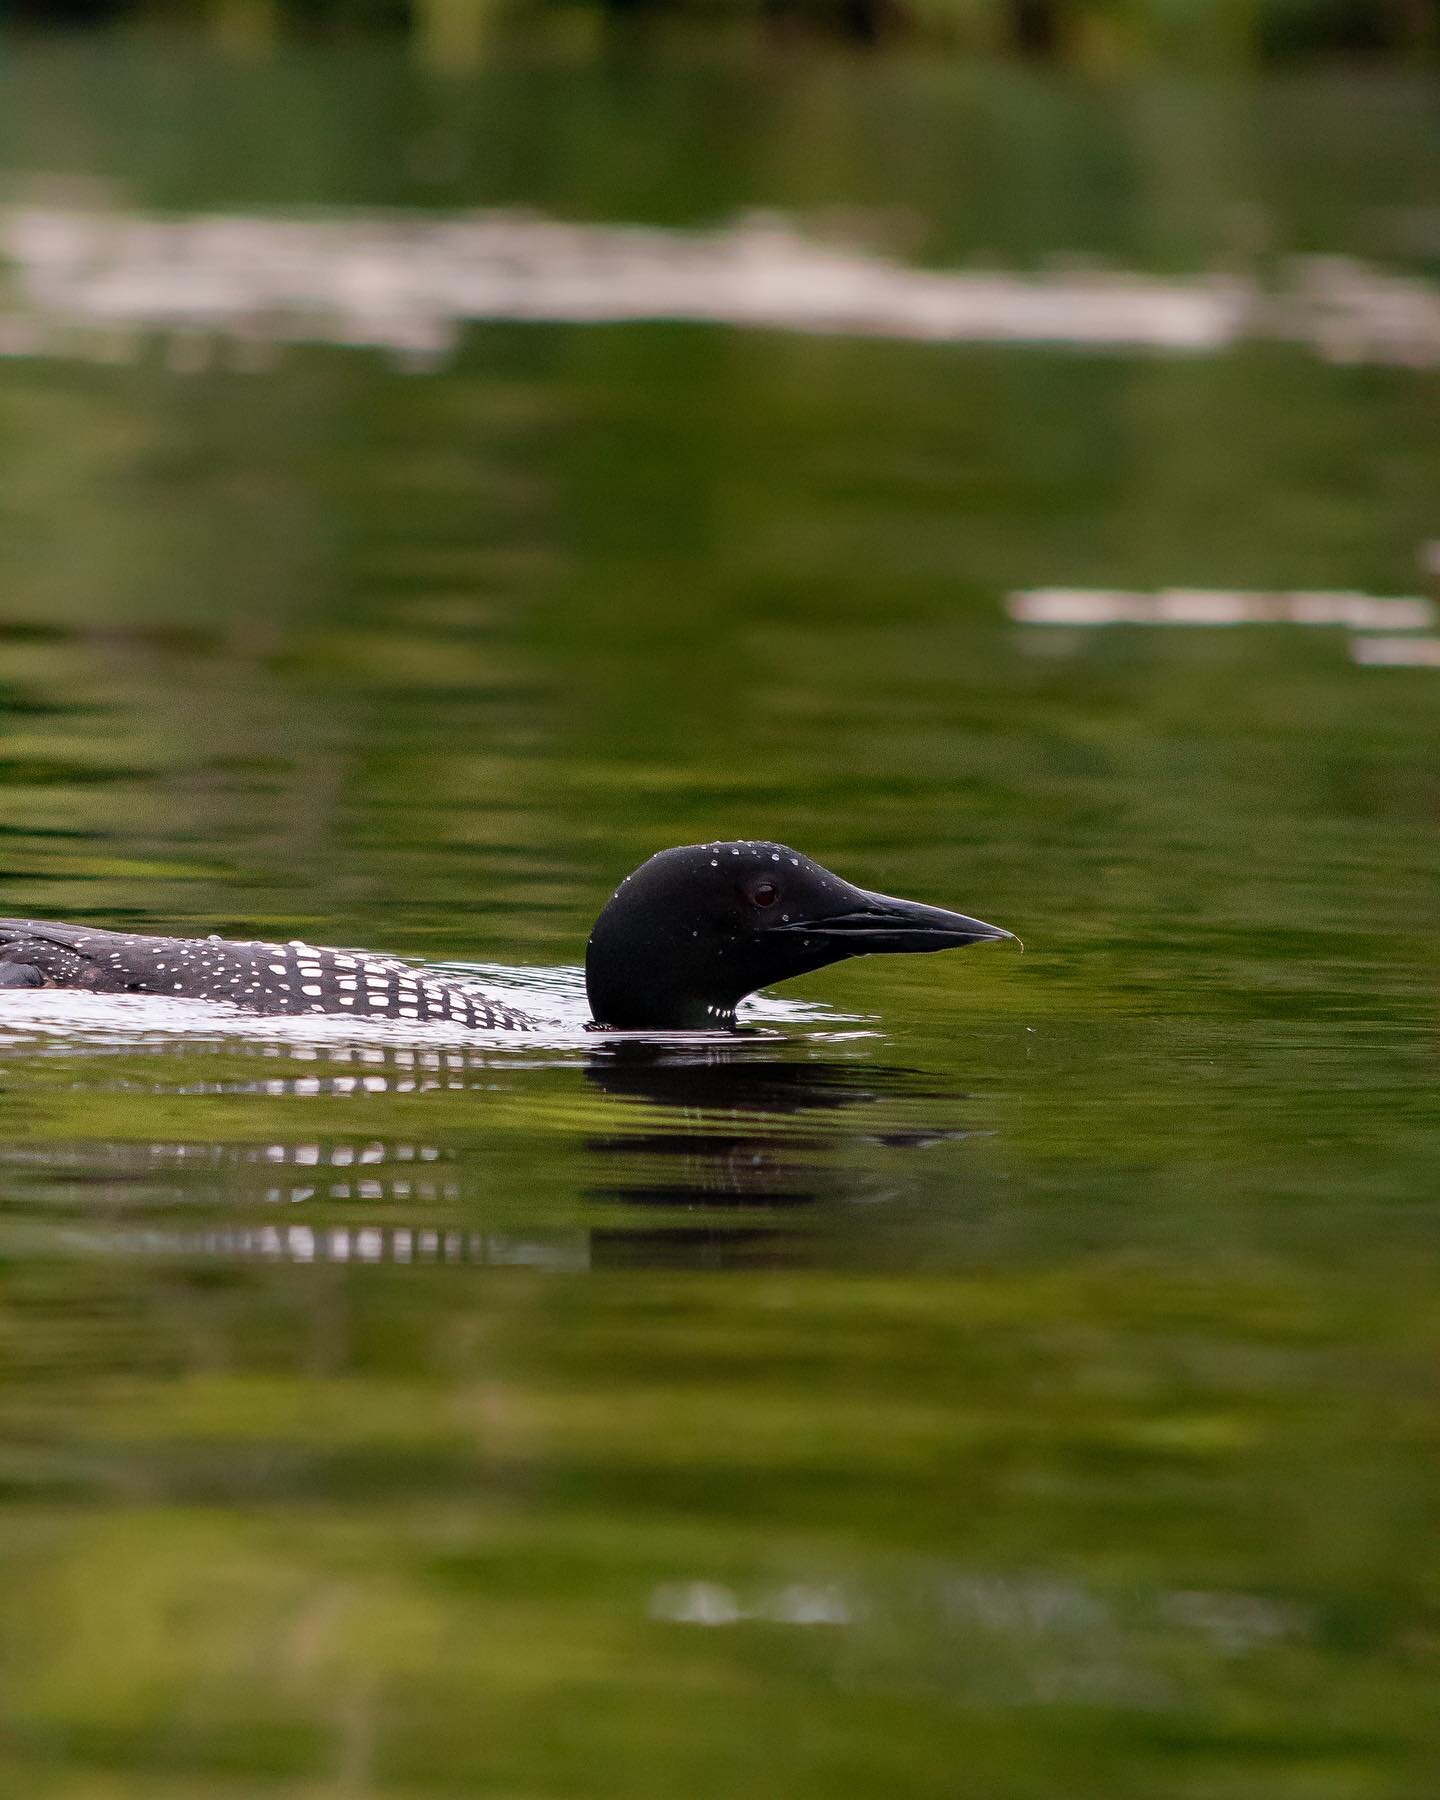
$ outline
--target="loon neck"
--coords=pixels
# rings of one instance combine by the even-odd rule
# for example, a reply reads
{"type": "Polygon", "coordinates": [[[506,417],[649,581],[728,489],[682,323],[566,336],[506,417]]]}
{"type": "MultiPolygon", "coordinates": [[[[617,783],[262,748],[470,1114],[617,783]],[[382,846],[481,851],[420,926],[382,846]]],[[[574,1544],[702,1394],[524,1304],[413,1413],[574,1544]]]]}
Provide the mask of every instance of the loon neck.
{"type": "Polygon", "coordinates": [[[594,1029],[621,1031],[686,1031],[723,1032],[736,1030],[736,1002],[707,1001],[696,995],[675,991],[659,980],[632,983],[608,981],[603,973],[592,970],[587,983],[594,1029]]]}

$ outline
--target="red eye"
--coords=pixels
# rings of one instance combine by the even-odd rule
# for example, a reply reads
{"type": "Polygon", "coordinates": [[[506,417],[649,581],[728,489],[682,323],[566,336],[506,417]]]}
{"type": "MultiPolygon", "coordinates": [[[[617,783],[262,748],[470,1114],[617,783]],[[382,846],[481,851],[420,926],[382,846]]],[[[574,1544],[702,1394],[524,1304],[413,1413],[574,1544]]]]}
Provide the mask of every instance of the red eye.
{"type": "Polygon", "coordinates": [[[779,892],[778,888],[774,883],[766,881],[759,883],[750,890],[749,896],[753,904],[762,907],[767,907],[775,903],[778,898],[779,892]]]}

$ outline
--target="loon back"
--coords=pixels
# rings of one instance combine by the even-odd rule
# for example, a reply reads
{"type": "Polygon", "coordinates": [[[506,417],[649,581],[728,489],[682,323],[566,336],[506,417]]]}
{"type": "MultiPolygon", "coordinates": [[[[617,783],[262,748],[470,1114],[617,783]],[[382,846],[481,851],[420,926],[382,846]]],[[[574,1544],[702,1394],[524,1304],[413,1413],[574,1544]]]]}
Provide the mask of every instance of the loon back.
{"type": "Polygon", "coordinates": [[[419,970],[393,957],[312,946],[297,940],[283,944],[151,936],[26,920],[0,920],[0,986],[78,989],[104,993],[131,993],[227,1001],[249,1011],[270,1015],[329,1014],[407,1021],[441,1020],[480,1030],[534,1030],[538,1022],[465,984],[419,970]]]}

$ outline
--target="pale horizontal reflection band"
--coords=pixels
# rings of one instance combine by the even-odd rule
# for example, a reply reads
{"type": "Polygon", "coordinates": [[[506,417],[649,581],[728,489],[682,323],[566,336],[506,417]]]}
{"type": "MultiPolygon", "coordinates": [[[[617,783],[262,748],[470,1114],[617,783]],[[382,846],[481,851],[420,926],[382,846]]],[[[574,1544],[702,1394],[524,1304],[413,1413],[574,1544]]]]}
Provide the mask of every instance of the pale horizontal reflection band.
{"type": "Polygon", "coordinates": [[[75,1227],[53,1234],[69,1251],[108,1256],[127,1253],[143,1257],[249,1259],[294,1263],[455,1264],[537,1268],[568,1272],[590,1267],[590,1235],[582,1230],[543,1239],[465,1230],[392,1226],[316,1226],[293,1224],[171,1229],[158,1227],[112,1230],[75,1227]]]}
{"type": "MultiPolygon", "coordinates": [[[[1078,641],[1070,631],[1117,626],[1223,628],[1254,625],[1349,628],[1349,660],[1363,667],[1404,668],[1440,668],[1440,636],[1428,634],[1436,622],[1436,606],[1421,596],[1377,596],[1351,591],[1260,592],[1218,589],[1172,588],[1152,592],[1114,589],[1041,588],[1010,593],[1005,602],[1008,616],[1020,625],[1044,628],[1031,635],[1046,655],[1070,654],[1078,641]]],[[[1426,564],[1433,568],[1436,546],[1426,546],[1426,564]]]]}
{"type": "Polygon", "coordinates": [[[177,371],[222,366],[263,369],[285,343],[378,347],[421,367],[443,360],[471,320],[586,323],[658,320],[944,342],[1069,346],[1088,350],[1213,353],[1256,339],[1302,346],[1328,362],[1430,367],[1440,364],[1440,287],[1423,275],[1340,257],[1282,258],[1265,282],[1249,271],[1169,276],[1097,266],[1093,259],[1059,258],[1044,271],[910,267],[873,249],[808,236],[794,221],[769,213],[691,233],[620,224],[575,224],[507,210],[450,214],[375,212],[167,215],[36,205],[0,209],[0,355],[86,356],[123,361],[142,353],[147,335],[162,335],[177,371]]]}
{"type": "Polygon", "coordinates": [[[1217,627],[1252,624],[1342,627],[1365,631],[1421,631],[1435,624],[1435,607],[1420,596],[1376,596],[1354,591],[1307,590],[1280,592],[1175,587],[1152,591],[1052,587],[1016,591],[1005,602],[1010,617],[1020,623],[1077,626],[1132,624],[1217,627]]]}

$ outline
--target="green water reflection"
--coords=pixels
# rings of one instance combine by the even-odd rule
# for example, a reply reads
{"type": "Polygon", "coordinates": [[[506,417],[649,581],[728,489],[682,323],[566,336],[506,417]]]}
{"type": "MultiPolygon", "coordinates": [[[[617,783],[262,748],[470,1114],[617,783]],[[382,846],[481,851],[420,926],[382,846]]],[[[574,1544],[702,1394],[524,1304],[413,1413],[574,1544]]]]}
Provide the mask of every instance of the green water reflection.
{"type": "MultiPolygon", "coordinates": [[[[1338,630],[1027,632],[1005,620],[1005,592],[1042,584],[1415,590],[1440,478],[1435,371],[1332,365],[1277,348],[1182,360],[790,337],[685,326],[474,329],[451,366],[414,376],[367,352],[296,350],[266,374],[173,373],[163,361],[0,360],[0,910],[177,930],[280,935],[572,972],[613,880],[658,845],[738,832],[787,838],[867,884],[963,907],[1020,931],[1028,951],[874,962],[813,977],[786,1032],[708,1053],[546,1045],[422,1055],[0,1028],[0,1721],[6,1791],[79,1800],[223,1795],[836,1796],[1418,1797],[1433,1791],[1437,1324],[1433,984],[1436,671],[1355,668],[1338,630]]],[[[1101,252],[1147,267],[1203,268],[1262,217],[1269,247],[1382,255],[1440,167],[1432,119],[1403,83],[1098,92],[891,64],[512,66],[434,90],[397,58],[336,52],[252,68],[84,43],[15,54],[0,79],[0,160],[16,192],[90,181],[126,205],[530,204],[566,217],[687,223],[761,205],[905,208],[923,257],[1101,252]]]]}

